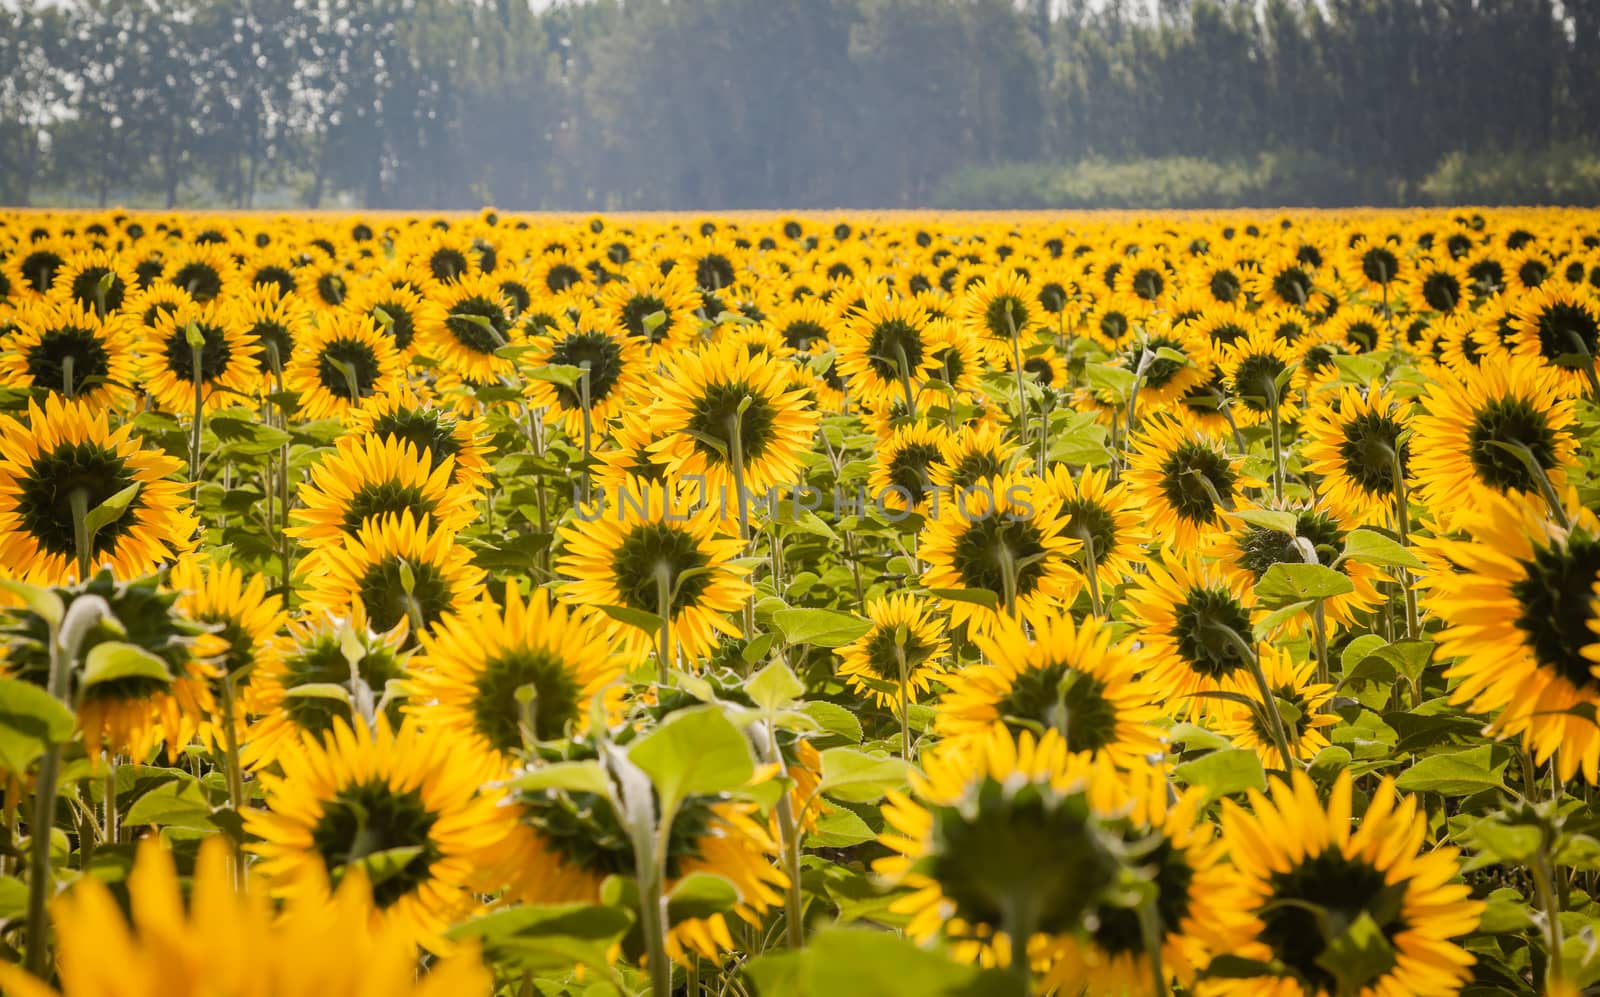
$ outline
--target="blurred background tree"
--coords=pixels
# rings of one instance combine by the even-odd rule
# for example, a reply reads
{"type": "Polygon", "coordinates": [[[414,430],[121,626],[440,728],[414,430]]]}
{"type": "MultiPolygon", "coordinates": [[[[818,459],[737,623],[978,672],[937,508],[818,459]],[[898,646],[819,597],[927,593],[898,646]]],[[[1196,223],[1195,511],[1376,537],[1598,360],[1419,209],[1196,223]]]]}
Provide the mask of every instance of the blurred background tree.
{"type": "Polygon", "coordinates": [[[49,5],[0,6],[0,203],[331,206],[604,210],[849,207],[1021,207],[1411,204],[1464,199],[1600,204],[1600,2],[1589,0],[561,0],[530,5],[529,0],[75,0],[49,5]]]}

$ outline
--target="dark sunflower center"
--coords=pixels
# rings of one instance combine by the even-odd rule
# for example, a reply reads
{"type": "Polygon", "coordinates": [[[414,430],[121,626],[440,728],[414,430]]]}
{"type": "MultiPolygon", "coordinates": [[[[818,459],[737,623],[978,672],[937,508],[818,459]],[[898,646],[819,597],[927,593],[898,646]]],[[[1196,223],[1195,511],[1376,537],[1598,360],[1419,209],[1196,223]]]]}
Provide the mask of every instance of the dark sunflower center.
{"type": "Polygon", "coordinates": [[[898,379],[903,373],[909,377],[921,364],[925,353],[920,331],[907,322],[897,319],[889,319],[873,326],[867,349],[869,366],[880,379],[890,381],[898,379]]]}
{"type": "Polygon", "coordinates": [[[1555,466],[1556,436],[1545,415],[1525,398],[1503,397],[1489,402],[1476,412],[1469,434],[1469,455],[1479,480],[1502,493],[1509,490],[1533,491],[1539,488],[1539,482],[1517,453],[1509,452],[1500,445],[1526,448],[1540,467],[1548,471],[1555,466]]]}
{"type": "Polygon", "coordinates": [[[460,345],[473,352],[490,356],[499,348],[507,343],[511,323],[504,309],[499,303],[480,296],[470,296],[455,304],[446,320],[446,326],[460,345]]]}
{"type": "Polygon", "coordinates": [[[1363,253],[1361,259],[1361,271],[1368,281],[1382,285],[1387,284],[1392,281],[1398,272],[1399,262],[1395,254],[1385,247],[1373,247],[1363,253]]]}
{"type": "Polygon", "coordinates": [[[1118,550],[1118,533],[1114,515],[1102,505],[1091,499],[1082,497],[1063,502],[1060,511],[1063,518],[1070,517],[1065,533],[1080,540],[1083,546],[1070,557],[1085,571],[1089,562],[1089,548],[1092,544],[1094,561],[1098,565],[1103,563],[1118,550]]]}
{"type": "Polygon", "coordinates": [[[546,274],[545,283],[549,291],[553,293],[559,293],[583,281],[583,273],[577,268],[567,263],[558,263],[551,267],[546,274]]]}
{"type": "Polygon", "coordinates": [[[341,528],[346,534],[354,535],[369,520],[390,514],[399,515],[408,510],[418,517],[435,512],[435,505],[417,487],[392,480],[365,482],[353,493],[345,507],[341,528]]]}
{"type": "Polygon", "coordinates": [[[1209,290],[1214,299],[1223,303],[1231,303],[1238,298],[1242,290],[1242,283],[1236,274],[1231,270],[1223,269],[1213,273],[1209,282],[1209,290]]]}
{"type": "Polygon", "coordinates": [[[1553,669],[1579,689],[1600,693],[1600,684],[1591,671],[1591,664],[1581,654],[1583,647],[1595,641],[1588,625],[1593,615],[1591,587],[1600,569],[1600,539],[1578,534],[1567,543],[1538,548],[1532,560],[1520,562],[1526,576],[1512,585],[1511,591],[1522,608],[1516,622],[1541,665],[1553,669]]]}
{"type": "Polygon", "coordinates": [[[928,872],[954,907],[954,915],[973,925],[1005,930],[1011,908],[1022,905],[1031,915],[1035,930],[1051,933],[1075,933],[1098,896],[1113,880],[1114,865],[1089,820],[1087,803],[1080,798],[1059,799],[1030,784],[1010,794],[997,782],[985,780],[971,808],[931,807],[934,831],[928,872]]]}
{"type": "Polygon", "coordinates": [[[1338,992],[1340,982],[1317,962],[1326,948],[1324,931],[1334,935],[1364,913],[1372,917],[1390,942],[1407,927],[1400,915],[1406,883],[1385,885],[1384,874],[1363,862],[1346,859],[1336,850],[1325,851],[1313,858],[1303,859],[1287,872],[1274,873],[1269,880],[1270,900],[1260,915],[1264,928],[1260,936],[1278,958],[1314,992],[1338,992]],[[1328,924],[1319,924],[1319,912],[1328,924]]]}
{"type": "Polygon", "coordinates": [[[369,345],[358,340],[336,339],[326,344],[318,355],[317,366],[318,381],[326,391],[351,403],[373,395],[380,371],[376,355],[369,345]]]}
{"type": "Polygon", "coordinates": [[[293,274],[289,269],[276,265],[268,265],[257,270],[251,282],[253,286],[265,284],[274,286],[278,288],[282,296],[286,298],[296,290],[296,284],[293,274]]]}
{"type": "MultiPolygon", "coordinates": [[[[285,658],[281,684],[285,691],[309,685],[334,684],[349,688],[352,670],[338,639],[330,635],[321,635],[318,639],[285,658]]],[[[335,719],[351,720],[351,709],[344,701],[320,696],[286,696],[282,701],[282,708],[297,730],[322,735],[331,729],[335,719]]],[[[367,650],[358,663],[357,670],[361,680],[372,692],[375,699],[381,697],[389,680],[403,677],[402,661],[386,648],[367,650]]],[[[388,711],[389,719],[397,724],[401,720],[399,703],[394,701],[388,711]]]]}
{"type": "Polygon", "coordinates": [[[791,348],[802,351],[808,351],[813,343],[826,342],[828,334],[827,330],[818,323],[807,320],[797,320],[788,324],[782,331],[783,341],[791,348]]]}
{"type": "Polygon", "coordinates": [[[372,434],[379,437],[393,437],[413,445],[421,453],[425,452],[430,455],[431,469],[436,469],[447,459],[458,455],[461,447],[455,437],[453,424],[437,412],[401,409],[380,416],[373,421],[372,434]]]}
{"type": "Polygon", "coordinates": [[[729,286],[734,282],[735,272],[733,264],[722,254],[712,253],[701,258],[696,265],[696,281],[700,288],[714,291],[729,286]]]}
{"type": "Polygon", "coordinates": [[[384,781],[375,780],[341,788],[334,798],[325,803],[323,813],[311,830],[312,845],[331,872],[374,855],[396,849],[420,848],[402,867],[373,886],[373,902],[380,909],[388,907],[428,882],[431,865],[443,856],[430,834],[438,816],[429,811],[417,789],[400,792],[384,781]]]}
{"type": "Polygon", "coordinates": [[[259,359],[260,370],[265,373],[271,373],[275,370],[274,361],[279,369],[288,360],[293,349],[294,337],[288,328],[279,322],[264,319],[256,324],[245,334],[261,344],[259,359]]]}
{"type": "Polygon", "coordinates": [[[568,722],[579,719],[581,691],[564,663],[546,652],[520,649],[491,660],[476,680],[477,690],[471,704],[477,730],[499,751],[509,753],[522,747],[520,728],[523,707],[517,701],[517,690],[525,686],[532,686],[535,734],[541,740],[551,740],[562,737],[568,722]]]}
{"type": "MultiPolygon", "coordinates": [[[[599,332],[579,332],[568,336],[555,345],[551,350],[550,363],[578,367],[588,366],[588,388],[591,405],[598,404],[607,399],[620,380],[624,367],[621,344],[610,336],[599,332]]],[[[553,382],[553,388],[562,407],[571,410],[580,409],[583,403],[579,385],[570,386],[553,382]]]]}
{"type": "Polygon", "coordinates": [[[1191,440],[1178,445],[1161,465],[1161,486],[1164,497],[1181,518],[1197,524],[1210,524],[1217,521],[1219,512],[1210,492],[1199,478],[1207,480],[1219,498],[1228,501],[1232,496],[1237,477],[1226,457],[1207,446],[1191,440]]]}
{"type": "Polygon", "coordinates": [[[1490,258],[1476,262],[1468,268],[1468,272],[1474,283],[1485,293],[1491,293],[1503,287],[1505,283],[1504,268],[1497,260],[1490,258]]]}
{"type": "Polygon", "coordinates": [[[1541,260],[1527,260],[1518,265],[1518,279],[1527,287],[1536,287],[1543,283],[1548,277],[1550,270],[1549,266],[1541,260]]]}
{"type": "Polygon", "coordinates": [[[974,488],[980,481],[1003,474],[1005,469],[1004,463],[996,453],[989,451],[972,451],[961,456],[954,467],[951,476],[952,484],[956,490],[974,488]]]}
{"type": "Polygon", "coordinates": [[[414,630],[431,628],[452,606],[454,593],[449,581],[436,565],[425,562],[408,562],[413,584],[410,592],[406,592],[401,558],[391,556],[368,568],[361,580],[358,593],[368,612],[373,628],[380,632],[389,630],[403,620],[410,619],[414,630]]]}
{"type": "Polygon", "coordinates": [[[347,297],[347,289],[345,281],[339,274],[331,272],[319,274],[314,285],[319,298],[325,303],[331,306],[341,305],[347,297]]]}
{"type": "MultiPolygon", "coordinates": [[[[1251,525],[1239,542],[1240,555],[1238,563],[1260,580],[1272,565],[1280,563],[1298,564],[1305,562],[1301,548],[1289,534],[1265,527],[1251,525]]],[[[1311,543],[1315,549],[1320,564],[1327,565],[1338,557],[1343,548],[1345,533],[1327,515],[1311,511],[1300,511],[1297,515],[1297,535],[1311,543]]]]}
{"type": "Polygon", "coordinates": [[[1443,272],[1433,272],[1424,279],[1421,290],[1423,301],[1434,311],[1445,313],[1453,311],[1461,300],[1462,290],[1459,279],[1452,274],[1443,272]]]}
{"type": "Polygon", "coordinates": [[[1018,332],[1026,328],[1030,316],[1027,304],[1019,298],[1010,294],[1001,294],[995,296],[986,306],[984,312],[985,325],[991,336],[998,339],[1009,340],[1018,332]]]}
{"type": "MultiPolygon", "coordinates": [[[[523,812],[521,819],[536,828],[564,863],[596,876],[631,875],[637,870],[630,839],[616,817],[610,802],[600,795],[581,792],[562,793],[552,791],[518,796],[523,812]]],[[[680,807],[668,835],[666,863],[667,878],[680,877],[684,861],[701,859],[700,841],[712,832],[718,821],[711,807],[715,798],[691,795],[680,807]]]]}
{"type": "MultiPolygon", "coordinates": [[[[896,652],[895,627],[880,627],[874,630],[868,640],[866,651],[867,662],[877,677],[891,683],[899,683],[899,659],[896,652]]],[[[934,643],[925,640],[912,629],[907,626],[903,652],[908,673],[927,661],[935,647],[934,643]]]]}
{"type": "Polygon", "coordinates": [[[1175,633],[1179,654],[1193,670],[1211,679],[1222,680],[1247,667],[1235,643],[1227,633],[1228,628],[1248,642],[1252,629],[1249,614],[1233,595],[1225,591],[1207,588],[1196,588],[1190,590],[1175,608],[1175,633]]]}
{"type": "Polygon", "coordinates": [[[215,299],[222,292],[222,279],[220,273],[211,264],[197,261],[186,264],[175,271],[171,277],[171,283],[181,289],[185,290],[196,302],[205,303],[215,299]]]}
{"type": "MultiPolygon", "coordinates": [[[[1139,863],[1155,870],[1154,882],[1157,888],[1156,911],[1159,917],[1161,935],[1179,933],[1183,922],[1190,914],[1190,891],[1194,873],[1182,851],[1176,849],[1164,835],[1160,843],[1139,863]]],[[[1141,954],[1146,951],[1138,913],[1135,908],[1101,908],[1098,927],[1092,932],[1095,944],[1110,955],[1134,953],[1141,954]]]]}
{"type": "MultiPolygon", "coordinates": [[[[1180,352],[1184,352],[1184,344],[1165,335],[1150,338],[1146,346],[1153,358],[1146,366],[1144,382],[1148,388],[1159,390],[1169,384],[1186,366],[1172,359],[1155,356],[1156,352],[1163,348],[1171,349],[1180,352]]],[[[1139,361],[1135,358],[1135,366],[1139,361]]]]}
{"type": "Polygon", "coordinates": [[[930,485],[929,466],[939,459],[940,451],[936,445],[929,443],[916,443],[903,447],[891,457],[888,470],[888,477],[892,485],[906,490],[911,506],[920,505],[926,496],[930,485]]]}
{"type": "Polygon", "coordinates": [[[187,326],[176,328],[167,340],[165,353],[168,370],[178,379],[192,384],[198,381],[208,383],[222,376],[229,368],[232,350],[221,327],[203,323],[193,323],[203,337],[203,345],[198,349],[199,371],[196,377],[195,351],[187,339],[187,326]]]}
{"type": "MultiPolygon", "coordinates": [[[[109,498],[133,484],[134,478],[122,457],[94,443],[85,442],[76,444],[65,443],[38,455],[26,475],[19,478],[18,510],[23,529],[46,552],[71,558],[75,555],[74,526],[71,498],[74,491],[83,491],[86,510],[92,511],[109,498]]],[[[121,515],[100,528],[93,539],[93,552],[96,559],[105,554],[131,529],[143,504],[142,496],[136,495],[121,515]]]]}
{"type": "Polygon", "coordinates": [[[1116,741],[1117,709],[1105,696],[1105,685],[1091,675],[1076,670],[1064,662],[1054,662],[1042,668],[1025,670],[1014,679],[1011,689],[996,705],[999,716],[1015,732],[1036,724],[1057,731],[1066,739],[1069,752],[1096,751],[1116,741]]]}
{"type": "Polygon", "coordinates": [[[1558,303],[1544,309],[1538,314],[1537,325],[1541,354],[1549,362],[1568,369],[1582,369],[1600,349],[1600,324],[1591,312],[1574,304],[1558,303]]]}
{"type": "Polygon", "coordinates": [[[71,296],[82,306],[104,316],[120,309],[126,297],[127,288],[122,278],[108,268],[99,265],[85,268],[73,278],[70,289],[71,296]],[[108,277],[109,282],[102,293],[101,285],[108,277]]]}
{"type": "Polygon", "coordinates": [[[696,605],[710,586],[713,575],[709,572],[699,572],[685,578],[683,574],[708,566],[709,560],[694,536],[667,523],[644,523],[633,527],[613,553],[612,569],[619,592],[625,604],[631,608],[651,613],[659,613],[658,566],[664,573],[669,592],[675,588],[670,604],[671,614],[675,617],[685,608],[696,605]]]}
{"type": "Polygon", "coordinates": [[[415,319],[406,303],[395,301],[385,301],[377,304],[374,309],[380,309],[390,318],[388,323],[378,323],[379,329],[386,329],[397,350],[404,351],[415,338],[415,319]]]}
{"type": "Polygon", "coordinates": [[[622,320],[630,335],[657,343],[665,339],[671,332],[672,320],[665,304],[660,298],[646,294],[639,294],[628,300],[621,309],[622,320]],[[653,330],[647,330],[645,319],[657,313],[661,313],[666,319],[653,330]]]}
{"type": "Polygon", "coordinates": [[[958,350],[954,349],[945,349],[934,352],[935,359],[942,372],[945,383],[955,385],[966,371],[966,364],[958,350]]]}
{"type": "Polygon", "coordinates": [[[983,589],[994,593],[1001,599],[1001,609],[1010,611],[1006,604],[1006,576],[1009,571],[1014,578],[1016,595],[1020,599],[1028,596],[1037,588],[1045,573],[1045,550],[1040,529],[1031,520],[992,514],[967,523],[954,548],[953,563],[966,588],[983,589]]]}
{"type": "Polygon", "coordinates": [[[1284,361],[1276,355],[1268,353],[1257,353],[1244,358],[1236,369],[1233,381],[1234,390],[1243,405],[1255,412],[1266,413],[1271,409],[1271,400],[1277,393],[1277,378],[1286,368],[1284,361]]]}
{"type": "Polygon", "coordinates": [[[442,282],[448,283],[455,282],[470,268],[470,262],[465,254],[457,249],[446,247],[435,251],[429,258],[429,268],[433,276],[442,282]]]}
{"type": "Polygon", "coordinates": [[[1045,387],[1050,387],[1054,379],[1054,371],[1047,359],[1040,357],[1033,357],[1024,361],[1023,366],[1024,371],[1037,383],[1045,387]]]}
{"type": "Polygon", "coordinates": [[[1159,270],[1152,268],[1139,268],[1131,278],[1130,285],[1135,295],[1143,299],[1153,301],[1158,300],[1165,288],[1165,278],[1159,270]]]}
{"type": "Polygon", "coordinates": [[[1288,303],[1303,306],[1310,300],[1313,284],[1310,276],[1302,267],[1291,266],[1282,270],[1273,277],[1271,285],[1275,294],[1288,303]]]}
{"type": "Polygon", "coordinates": [[[1345,332],[1345,342],[1353,348],[1356,353],[1368,352],[1376,349],[1381,337],[1380,331],[1374,323],[1366,321],[1358,321],[1350,323],[1345,332]]]}
{"type": "Polygon", "coordinates": [[[34,387],[76,396],[92,383],[100,384],[109,373],[109,354],[103,342],[92,330],[68,326],[49,330],[27,351],[26,362],[29,379],[34,387]]]}
{"type": "Polygon", "coordinates": [[[59,269],[65,261],[59,254],[48,250],[40,250],[29,254],[21,261],[20,268],[24,280],[33,290],[40,294],[44,294],[48,292],[59,269]]]}
{"type": "Polygon", "coordinates": [[[1218,324],[1210,333],[1210,338],[1219,345],[1228,346],[1247,335],[1247,330],[1237,322],[1227,321],[1218,324]]]}
{"type": "Polygon", "coordinates": [[[1101,316],[1098,324],[1102,334],[1112,341],[1118,340],[1127,334],[1131,324],[1127,315],[1119,311],[1111,311],[1101,316]]]}
{"type": "Polygon", "coordinates": [[[1407,465],[1408,447],[1397,442],[1403,426],[1387,415],[1374,412],[1363,412],[1345,422],[1339,449],[1344,473],[1369,495],[1392,495],[1395,489],[1393,455],[1398,447],[1402,470],[1407,465]]]}
{"type": "Polygon", "coordinates": [[[743,383],[717,382],[705,385],[695,402],[694,409],[687,422],[687,428],[697,434],[694,445],[704,457],[732,462],[733,457],[733,434],[736,423],[740,437],[740,445],[746,466],[760,458],[772,442],[776,414],[769,400],[743,383]],[[721,441],[726,449],[725,457],[704,440],[701,436],[721,441]],[[741,404],[747,397],[753,400],[741,416],[738,411],[741,404]]]}
{"type": "Polygon", "coordinates": [[[1052,314],[1058,314],[1065,309],[1068,299],[1068,293],[1067,288],[1058,282],[1050,281],[1040,287],[1037,296],[1038,301],[1044,310],[1052,314]]]}

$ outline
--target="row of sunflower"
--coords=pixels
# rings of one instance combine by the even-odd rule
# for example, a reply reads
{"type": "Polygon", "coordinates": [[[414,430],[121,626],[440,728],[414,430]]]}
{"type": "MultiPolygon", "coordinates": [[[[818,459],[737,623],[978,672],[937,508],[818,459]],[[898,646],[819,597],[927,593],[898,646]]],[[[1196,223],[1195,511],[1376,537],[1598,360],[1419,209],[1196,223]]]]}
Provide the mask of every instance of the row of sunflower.
{"type": "Polygon", "coordinates": [[[1578,993],[1600,981],[1600,818],[1600,508],[1592,443],[1600,429],[1600,218],[1536,211],[998,219],[958,216],[521,219],[488,211],[468,218],[24,213],[0,215],[0,943],[0,987],[21,994],[1156,994],[1578,993]]]}

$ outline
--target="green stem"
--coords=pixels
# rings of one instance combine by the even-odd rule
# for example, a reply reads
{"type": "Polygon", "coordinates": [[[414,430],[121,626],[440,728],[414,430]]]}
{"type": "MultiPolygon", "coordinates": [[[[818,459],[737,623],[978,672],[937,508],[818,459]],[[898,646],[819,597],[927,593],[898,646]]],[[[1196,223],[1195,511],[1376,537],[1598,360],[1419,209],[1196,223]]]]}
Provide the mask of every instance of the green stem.
{"type": "Polygon", "coordinates": [[[897,637],[894,647],[898,668],[899,708],[898,712],[901,731],[902,760],[911,761],[911,738],[909,722],[909,671],[905,653],[904,640],[897,637]]]}
{"type": "MultiPolygon", "coordinates": [[[[1402,545],[1409,546],[1409,499],[1403,464],[1397,446],[1389,449],[1395,494],[1395,526],[1402,545]]],[[[1398,570],[1398,579],[1402,588],[1406,614],[1407,638],[1413,640],[1418,638],[1420,627],[1416,597],[1410,572],[1401,566],[1398,570]]]]}
{"type": "Polygon", "coordinates": [[[590,378],[591,363],[587,360],[580,363],[581,371],[579,383],[583,433],[582,444],[583,448],[582,499],[585,503],[590,500],[592,486],[591,482],[592,438],[593,429],[590,378]]]}
{"type": "Polygon", "coordinates": [[[82,487],[74,487],[68,494],[69,509],[73,524],[74,540],[74,547],[80,583],[87,581],[91,571],[93,552],[93,540],[88,523],[88,503],[89,495],[87,489],[82,487]]]}
{"type": "Polygon", "coordinates": [[[671,568],[664,561],[656,565],[654,573],[658,598],[657,602],[658,614],[661,623],[658,633],[658,681],[663,687],[670,683],[671,643],[671,609],[672,591],[671,568]]]}
{"type": "MultiPolygon", "coordinates": [[[[786,875],[789,881],[786,893],[786,907],[785,926],[787,946],[793,951],[804,947],[804,896],[800,873],[800,854],[801,850],[800,827],[805,807],[795,814],[790,793],[786,791],[779,797],[775,810],[778,820],[786,875]]],[[[769,719],[766,723],[768,761],[784,769],[784,761],[776,739],[776,725],[769,719]]]]}
{"type": "Polygon", "coordinates": [[[1019,448],[1026,452],[1026,409],[1025,376],[1021,358],[1020,337],[1010,303],[1006,302],[1005,311],[1010,340],[1013,348],[1014,370],[1016,384],[1018,405],[1016,424],[1019,448]]]}
{"type": "Polygon", "coordinates": [[[75,398],[75,357],[69,354],[64,357],[62,362],[63,376],[63,394],[69,401],[75,398]]]}
{"type": "Polygon", "coordinates": [[[117,763],[114,756],[108,759],[108,771],[105,777],[103,793],[104,799],[104,812],[103,823],[106,842],[113,845],[119,843],[120,830],[117,795],[117,763]]]}
{"type": "MultiPolygon", "coordinates": [[[[200,477],[200,461],[202,444],[204,388],[202,360],[204,340],[201,336],[199,344],[195,344],[195,337],[191,334],[190,345],[194,391],[194,409],[190,441],[190,469],[191,479],[198,482],[200,477]]],[[[192,323],[189,329],[194,330],[192,323]]]]}
{"type": "Polygon", "coordinates": [[[1139,918],[1141,933],[1148,958],[1152,977],[1152,993],[1157,997],[1165,997],[1168,993],[1167,983],[1163,965],[1162,944],[1163,933],[1160,915],[1152,898],[1141,904],[1139,910],[1139,918]]]}
{"type": "Polygon", "coordinates": [[[1544,916],[1548,954],[1545,993],[1556,993],[1565,975],[1562,954],[1564,943],[1564,930],[1560,921],[1561,908],[1553,883],[1553,877],[1547,841],[1542,843],[1531,865],[1537,899],[1544,916]]]}
{"type": "Polygon", "coordinates": [[[1314,637],[1316,644],[1316,656],[1317,682],[1326,684],[1331,683],[1331,664],[1329,654],[1324,600],[1317,599],[1312,610],[1312,618],[1314,637]]]}
{"type": "Polygon", "coordinates": [[[1282,442],[1281,419],[1281,410],[1276,383],[1268,384],[1268,394],[1271,436],[1271,444],[1273,451],[1273,486],[1275,499],[1280,503],[1284,500],[1285,480],[1286,475],[1282,442]]]}
{"type": "Polygon", "coordinates": [[[1262,699],[1263,710],[1268,720],[1268,725],[1286,771],[1293,768],[1294,760],[1289,748],[1289,741],[1281,712],[1264,672],[1255,648],[1229,625],[1207,621],[1205,625],[1217,630],[1233,645],[1249,668],[1262,699]]]}
{"type": "Polygon", "coordinates": [[[1002,543],[998,552],[998,559],[1002,580],[1002,593],[1006,611],[1013,619],[1017,619],[1019,611],[1017,606],[1018,584],[1016,559],[1009,547],[1002,543]]]}
{"type": "Polygon", "coordinates": [[[1086,561],[1085,572],[1091,599],[1091,607],[1095,616],[1103,618],[1105,614],[1099,585],[1097,560],[1094,548],[1094,537],[1088,529],[1080,528],[1079,532],[1086,561]]]}
{"type": "MultiPolygon", "coordinates": [[[[28,884],[27,945],[25,968],[37,978],[47,979],[50,924],[48,918],[48,900],[53,891],[53,874],[50,851],[57,795],[57,783],[62,756],[62,745],[51,744],[41,759],[37,776],[35,798],[29,823],[30,843],[30,872],[28,884]]],[[[70,679],[72,664],[65,649],[61,647],[59,634],[53,626],[49,638],[50,668],[47,689],[51,696],[70,707],[71,694],[70,679]]]]}
{"type": "Polygon", "coordinates": [[[910,379],[909,364],[903,345],[897,342],[893,345],[897,356],[897,369],[906,403],[908,416],[914,423],[917,414],[916,409],[915,396],[910,379]]]}
{"type": "MultiPolygon", "coordinates": [[[[224,738],[226,779],[230,805],[236,814],[242,817],[246,802],[240,758],[240,746],[236,727],[234,706],[236,698],[232,674],[224,674],[220,683],[223,696],[222,711],[222,722],[224,738]]],[[[235,882],[239,887],[243,887],[245,862],[241,842],[234,838],[235,882]]]]}

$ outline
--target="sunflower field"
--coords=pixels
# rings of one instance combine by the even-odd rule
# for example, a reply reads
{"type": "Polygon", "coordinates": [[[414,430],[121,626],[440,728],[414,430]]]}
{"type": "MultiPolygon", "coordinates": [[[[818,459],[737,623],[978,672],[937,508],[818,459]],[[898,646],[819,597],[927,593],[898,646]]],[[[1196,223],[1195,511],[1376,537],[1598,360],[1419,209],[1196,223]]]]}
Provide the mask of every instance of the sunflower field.
{"type": "Polygon", "coordinates": [[[0,990],[18,997],[252,997],[374,995],[1157,995],[1383,996],[1600,993],[1600,407],[1600,212],[1471,209],[1429,212],[1176,215],[510,216],[0,213],[0,990]]]}

